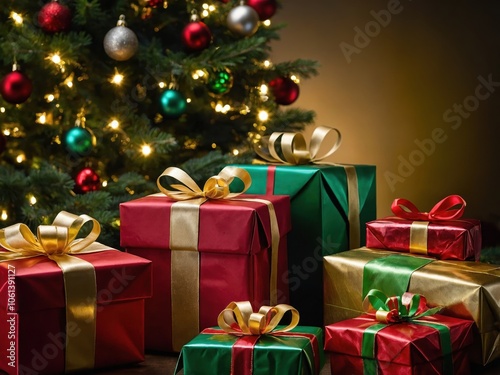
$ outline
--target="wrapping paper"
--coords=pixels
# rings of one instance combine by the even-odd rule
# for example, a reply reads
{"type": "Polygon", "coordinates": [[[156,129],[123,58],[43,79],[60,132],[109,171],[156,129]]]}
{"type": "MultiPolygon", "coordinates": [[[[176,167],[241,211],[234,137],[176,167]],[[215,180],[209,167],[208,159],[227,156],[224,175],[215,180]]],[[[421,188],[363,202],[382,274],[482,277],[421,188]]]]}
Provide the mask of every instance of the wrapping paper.
{"type": "MultiPolygon", "coordinates": [[[[409,282],[392,286],[401,290],[424,295],[430,307],[443,306],[441,314],[467,320],[474,320],[478,329],[477,348],[483,350],[473,353],[472,361],[485,365],[500,357],[500,331],[498,325],[500,314],[500,267],[488,264],[469,261],[452,261],[436,260],[404,254],[396,254],[390,251],[373,249],[366,247],[324,257],[325,325],[356,317],[364,313],[362,305],[363,297],[364,272],[366,265],[394,256],[400,261],[409,258],[408,263],[412,263],[414,258],[424,259],[424,264],[410,274],[409,282]]],[[[389,275],[397,275],[402,267],[398,265],[388,265],[383,272],[389,275]]],[[[386,290],[386,294],[400,294],[391,292],[386,290]]],[[[369,287],[380,289],[376,284],[369,287]]]]}
{"type": "Polygon", "coordinates": [[[285,374],[290,375],[311,375],[319,373],[324,364],[323,337],[323,332],[321,328],[315,327],[298,326],[292,330],[278,335],[269,334],[258,336],[248,336],[240,337],[226,333],[222,330],[212,329],[207,329],[192,340],[183,347],[179,361],[178,368],[183,366],[185,375],[277,375],[285,374]],[[231,359],[235,345],[239,345],[243,350],[253,352],[252,359],[253,364],[252,371],[245,374],[231,372],[231,359]]]}
{"type": "MultiPolygon", "coordinates": [[[[479,261],[481,246],[481,226],[479,220],[471,219],[458,219],[454,220],[432,221],[427,224],[427,231],[426,252],[428,256],[444,260],[472,260],[479,261]]],[[[413,226],[420,222],[393,217],[383,218],[366,223],[366,247],[391,250],[403,252],[414,252],[410,247],[410,233],[413,226]]]]}
{"type": "MultiPolygon", "coordinates": [[[[280,194],[289,195],[291,200],[292,230],[288,238],[288,270],[286,275],[290,281],[290,303],[300,311],[302,325],[321,326],[323,322],[322,310],[323,306],[322,284],[323,280],[322,266],[323,256],[340,252],[352,248],[349,243],[349,201],[346,171],[341,165],[280,165],[276,166],[264,165],[239,165],[249,172],[252,178],[252,185],[247,192],[255,194],[280,194]]],[[[361,228],[365,228],[365,223],[376,218],[376,193],[375,166],[363,165],[354,165],[357,177],[359,205],[359,223],[361,228]]],[[[360,233],[359,244],[365,245],[365,230],[360,233]]]]}
{"type": "MultiPolygon", "coordinates": [[[[10,366],[10,357],[2,355],[0,362],[0,369],[8,374],[25,374],[30,373],[45,374],[64,373],[65,361],[64,338],[78,335],[79,327],[72,327],[71,333],[66,331],[65,306],[65,298],[62,272],[56,263],[45,257],[0,262],[0,349],[2,353],[11,353],[15,347],[16,366],[10,366]],[[14,295],[10,294],[9,285],[15,285],[14,295]]],[[[151,261],[113,249],[97,253],[74,256],[92,263],[95,269],[97,293],[95,369],[144,361],[144,299],[151,297],[151,261]]]]}
{"type": "MultiPolygon", "coordinates": [[[[408,322],[388,325],[376,333],[375,340],[376,359],[379,375],[414,375],[445,374],[444,370],[443,351],[438,331],[434,328],[426,326],[424,322],[446,325],[449,329],[451,339],[452,359],[452,369],[454,374],[466,375],[470,373],[469,349],[473,342],[473,331],[475,327],[473,322],[441,315],[435,315],[421,318],[416,323],[408,322]]],[[[362,349],[363,337],[368,328],[379,324],[372,314],[364,314],[358,317],[338,322],[325,327],[325,351],[331,355],[330,362],[332,374],[368,374],[367,370],[370,359],[362,357],[362,349]]]]}
{"type": "MultiPolygon", "coordinates": [[[[217,321],[218,314],[232,300],[248,300],[254,305],[265,305],[270,303],[271,241],[270,219],[268,207],[264,203],[236,200],[214,201],[210,200],[200,206],[198,251],[199,259],[199,270],[186,270],[187,276],[199,271],[199,315],[198,324],[191,322],[196,333],[192,338],[204,328],[212,327],[217,321]]],[[[180,351],[182,345],[178,349],[173,336],[172,297],[171,283],[172,269],[170,244],[170,216],[172,204],[176,202],[166,196],[154,195],[121,204],[120,208],[121,222],[121,245],[129,252],[153,261],[153,297],[146,302],[146,349],[170,352],[180,351]]],[[[279,229],[280,237],[278,256],[278,285],[277,296],[280,303],[288,302],[288,285],[282,275],[286,273],[287,261],[287,234],[290,229],[290,207],[289,198],[285,196],[258,196],[245,194],[238,197],[246,199],[265,199],[273,204],[276,213],[279,229]]]]}

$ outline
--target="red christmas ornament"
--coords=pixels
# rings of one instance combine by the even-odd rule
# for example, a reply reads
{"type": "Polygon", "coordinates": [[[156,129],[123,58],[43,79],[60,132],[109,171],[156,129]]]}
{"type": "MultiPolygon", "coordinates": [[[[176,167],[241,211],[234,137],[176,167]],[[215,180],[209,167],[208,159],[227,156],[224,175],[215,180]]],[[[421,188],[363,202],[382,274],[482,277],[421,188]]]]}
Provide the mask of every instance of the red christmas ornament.
{"type": "Polygon", "coordinates": [[[0,84],[0,92],[3,99],[9,103],[14,104],[20,104],[26,101],[31,95],[33,86],[31,80],[22,73],[18,71],[13,71],[4,77],[0,84]]]}
{"type": "Polygon", "coordinates": [[[192,51],[200,51],[208,47],[212,39],[212,35],[210,30],[208,26],[204,23],[200,21],[194,21],[196,22],[191,22],[184,27],[182,34],[182,41],[188,50],[192,51]]]}
{"type": "Polygon", "coordinates": [[[99,190],[101,185],[99,176],[93,169],[86,167],[81,170],[75,177],[75,192],[82,194],[87,193],[93,191],[99,190]]]}
{"type": "Polygon", "coordinates": [[[276,103],[282,105],[287,105],[291,104],[296,101],[299,95],[300,90],[298,84],[294,82],[291,78],[287,77],[279,77],[272,80],[269,85],[274,96],[276,103]]]}
{"type": "Polygon", "coordinates": [[[250,6],[257,12],[261,21],[267,20],[271,18],[275,13],[277,9],[277,0],[247,0],[246,5],[250,6]]]}
{"type": "Polygon", "coordinates": [[[71,23],[71,17],[72,17],[70,9],[66,6],[58,3],[57,0],[53,0],[53,1],[43,6],[38,15],[38,22],[41,28],[46,32],[51,33],[55,33],[69,30],[71,23]]]}
{"type": "Polygon", "coordinates": [[[7,142],[6,138],[1,132],[0,134],[0,155],[6,150],[7,142]]]}

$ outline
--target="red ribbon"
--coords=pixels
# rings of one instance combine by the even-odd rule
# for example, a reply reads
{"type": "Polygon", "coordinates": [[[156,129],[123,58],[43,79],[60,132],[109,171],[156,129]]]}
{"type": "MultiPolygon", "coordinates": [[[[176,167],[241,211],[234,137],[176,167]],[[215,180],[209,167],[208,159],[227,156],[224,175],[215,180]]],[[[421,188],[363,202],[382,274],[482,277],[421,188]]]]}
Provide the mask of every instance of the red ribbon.
{"type": "Polygon", "coordinates": [[[420,212],[416,206],[413,203],[406,199],[400,198],[395,199],[392,204],[391,207],[392,212],[398,217],[410,220],[426,221],[447,220],[452,220],[462,217],[466,204],[465,200],[460,195],[450,195],[440,201],[432,208],[430,212],[420,212]]]}

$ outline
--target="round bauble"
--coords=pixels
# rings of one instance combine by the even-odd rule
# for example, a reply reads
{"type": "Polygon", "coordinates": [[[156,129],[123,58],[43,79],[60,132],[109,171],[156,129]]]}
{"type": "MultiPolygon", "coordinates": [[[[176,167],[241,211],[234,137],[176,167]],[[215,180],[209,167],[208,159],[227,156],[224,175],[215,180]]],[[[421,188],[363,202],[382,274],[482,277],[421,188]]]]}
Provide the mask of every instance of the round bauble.
{"type": "Polygon", "coordinates": [[[229,92],[232,87],[233,83],[233,76],[229,70],[225,69],[225,70],[216,71],[210,75],[207,84],[208,90],[212,93],[217,95],[221,95],[229,92]]]}
{"type": "Polygon", "coordinates": [[[48,33],[54,33],[66,31],[70,29],[72,16],[71,11],[67,6],[63,5],[56,1],[53,1],[43,6],[38,15],[38,23],[43,30],[48,33]]]}
{"type": "Polygon", "coordinates": [[[267,20],[271,18],[275,13],[277,9],[277,0],[246,0],[246,4],[254,9],[258,14],[261,21],[267,20]]]}
{"type": "Polygon", "coordinates": [[[92,169],[87,167],[79,171],[75,178],[75,192],[81,194],[87,193],[93,191],[99,190],[101,185],[100,179],[99,175],[92,169]]]}
{"type": "Polygon", "coordinates": [[[161,94],[160,101],[162,111],[165,117],[170,119],[174,119],[178,118],[183,114],[184,114],[187,108],[187,103],[186,99],[182,93],[173,89],[169,89],[161,94]]]}
{"type": "Polygon", "coordinates": [[[86,129],[81,127],[73,127],[67,131],[64,137],[64,142],[66,147],[69,152],[78,156],[84,156],[88,154],[93,148],[95,144],[95,138],[93,134],[86,129]]]}
{"type": "Polygon", "coordinates": [[[279,77],[272,80],[269,84],[274,97],[276,103],[282,105],[287,105],[291,104],[296,101],[299,95],[300,90],[298,84],[288,77],[279,77]]]}
{"type": "Polygon", "coordinates": [[[251,7],[246,5],[241,5],[234,8],[228,13],[227,20],[227,25],[230,30],[235,33],[244,36],[250,36],[254,34],[257,30],[259,26],[259,16],[257,12],[251,7]]]}
{"type": "Polygon", "coordinates": [[[135,33],[130,29],[124,25],[123,19],[121,19],[117,26],[108,31],[104,38],[103,44],[106,54],[113,59],[117,61],[126,61],[133,57],[137,52],[139,45],[138,39],[135,33]]]}
{"type": "Polygon", "coordinates": [[[200,51],[206,48],[210,45],[212,38],[212,34],[209,28],[205,23],[198,21],[194,22],[191,22],[184,27],[182,34],[182,41],[186,48],[191,51],[200,51]]]}
{"type": "Polygon", "coordinates": [[[27,77],[20,71],[12,71],[5,76],[0,83],[0,93],[3,99],[7,102],[13,104],[20,104],[25,102],[30,96],[32,92],[33,86],[31,80],[27,77]]]}

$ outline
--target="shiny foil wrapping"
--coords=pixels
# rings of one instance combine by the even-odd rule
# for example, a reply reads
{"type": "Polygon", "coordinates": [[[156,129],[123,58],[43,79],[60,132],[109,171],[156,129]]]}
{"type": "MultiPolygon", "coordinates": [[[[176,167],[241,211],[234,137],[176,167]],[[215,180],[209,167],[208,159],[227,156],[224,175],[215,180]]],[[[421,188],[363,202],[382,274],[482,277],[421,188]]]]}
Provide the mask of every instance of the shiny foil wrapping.
{"type": "MultiPolygon", "coordinates": [[[[473,343],[473,337],[474,323],[469,320],[458,319],[440,315],[435,315],[419,319],[419,324],[410,322],[390,324],[376,333],[375,340],[375,354],[376,366],[379,375],[439,375],[444,374],[444,355],[438,330],[422,324],[426,322],[446,325],[449,329],[452,353],[451,362],[453,374],[465,375],[470,374],[470,366],[469,349],[473,343]]],[[[331,374],[363,375],[367,373],[365,367],[370,359],[362,356],[364,335],[368,327],[372,327],[378,323],[373,315],[366,314],[325,326],[325,352],[330,355],[331,374]]]]}
{"type": "MultiPolygon", "coordinates": [[[[488,264],[469,261],[434,260],[412,273],[407,289],[411,293],[425,295],[429,306],[443,306],[441,314],[458,318],[474,320],[478,329],[477,346],[481,349],[481,353],[474,353],[473,361],[485,365],[500,357],[500,267],[488,264]]],[[[324,257],[324,309],[326,325],[355,317],[364,313],[362,306],[363,297],[363,279],[364,267],[368,262],[393,255],[394,252],[383,250],[371,249],[366,247],[324,257]]],[[[383,271],[389,274],[396,273],[397,269],[388,267],[383,271]]],[[[404,255],[410,257],[414,255],[404,255]]]]}
{"type": "Polygon", "coordinates": [[[475,219],[468,219],[446,220],[426,222],[420,222],[393,217],[371,221],[366,224],[366,246],[372,248],[384,249],[405,252],[418,252],[442,260],[479,260],[482,243],[481,238],[481,228],[480,221],[475,219]],[[425,243],[416,246],[412,249],[411,234],[421,230],[425,231],[424,237],[425,243]],[[419,228],[418,223],[426,223],[425,228],[419,228]]]}
{"type": "MultiPolygon", "coordinates": [[[[2,355],[0,359],[0,370],[10,375],[16,374],[61,374],[65,372],[65,337],[76,337],[81,331],[77,325],[70,325],[72,331],[66,332],[65,303],[65,294],[62,271],[55,262],[46,257],[37,257],[0,263],[0,348],[2,355]],[[12,345],[18,362],[17,370],[12,367],[6,353],[11,353],[12,345]],[[9,295],[7,284],[15,285],[15,293],[9,295]],[[12,297],[16,302],[11,305],[12,297]],[[10,321],[17,323],[11,326],[10,321]]],[[[151,296],[151,261],[116,250],[111,250],[77,256],[94,265],[96,275],[97,305],[96,316],[95,369],[140,362],[144,360],[144,300],[151,296]]]]}

